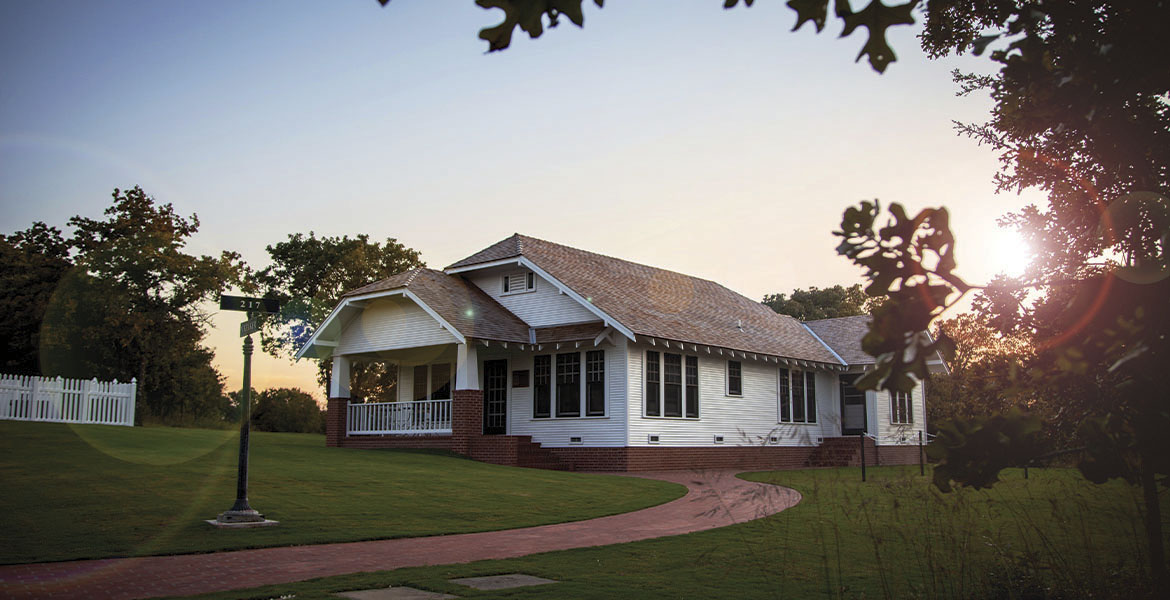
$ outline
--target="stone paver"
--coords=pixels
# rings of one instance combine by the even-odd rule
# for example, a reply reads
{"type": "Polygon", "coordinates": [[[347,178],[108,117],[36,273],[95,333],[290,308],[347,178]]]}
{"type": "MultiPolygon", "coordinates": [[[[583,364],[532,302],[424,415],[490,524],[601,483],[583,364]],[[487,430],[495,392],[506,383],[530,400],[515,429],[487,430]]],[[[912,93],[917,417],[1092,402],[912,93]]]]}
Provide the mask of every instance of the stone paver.
{"type": "Polygon", "coordinates": [[[557,583],[556,581],[539,577],[518,573],[498,575],[452,579],[449,582],[481,590],[495,590],[557,583]]]}
{"type": "Polygon", "coordinates": [[[446,600],[458,598],[458,596],[428,591],[402,586],[397,587],[341,592],[333,595],[354,600],[446,600]]]}
{"type": "Polygon", "coordinates": [[[671,502],[634,512],[583,521],[503,531],[359,542],[285,547],[204,554],[44,563],[0,566],[0,598],[84,597],[90,599],[130,599],[224,591],[343,574],[517,557],[542,552],[629,542],[711,529],[763,517],[795,505],[801,496],[791,489],[740,480],[730,471],[636,473],[630,475],[676,482],[688,486],[688,494],[671,502]]]}

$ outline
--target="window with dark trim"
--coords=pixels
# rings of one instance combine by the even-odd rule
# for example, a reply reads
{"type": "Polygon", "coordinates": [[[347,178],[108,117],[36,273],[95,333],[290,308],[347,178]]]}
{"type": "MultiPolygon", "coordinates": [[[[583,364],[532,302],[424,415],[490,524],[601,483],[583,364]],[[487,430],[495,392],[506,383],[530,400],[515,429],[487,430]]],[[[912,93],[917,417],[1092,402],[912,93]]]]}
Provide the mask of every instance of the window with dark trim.
{"type": "Polygon", "coordinates": [[[663,416],[672,417],[682,417],[682,356],[678,354],[664,353],[663,358],[663,416]]]}
{"type": "Polygon", "coordinates": [[[536,355],[533,360],[533,418],[555,418],[604,417],[606,413],[605,390],[605,350],[593,350],[582,352],[557,353],[554,367],[553,355],[536,355]]]}
{"type": "Polygon", "coordinates": [[[533,376],[533,394],[534,401],[533,416],[539,418],[546,418],[551,416],[551,355],[538,355],[534,357],[533,376]]]}
{"type": "Polygon", "coordinates": [[[913,410],[911,393],[897,391],[891,393],[891,424],[913,424],[913,410]]]}
{"type": "Polygon", "coordinates": [[[729,360],[727,363],[727,394],[733,396],[742,396],[742,362],[729,360]]]}
{"type": "Polygon", "coordinates": [[[780,422],[793,423],[816,423],[818,410],[816,396],[815,372],[794,369],[780,368],[778,392],[779,398],[780,422]]]}
{"type": "Polygon", "coordinates": [[[661,416],[660,381],[661,383],[660,370],[659,353],[655,351],[646,351],[646,366],[645,370],[646,378],[645,403],[646,416],[661,416]]]}
{"type": "Polygon", "coordinates": [[[780,416],[780,422],[792,422],[791,399],[790,391],[789,370],[786,368],[779,368],[779,375],[780,416]]]}
{"type": "Polygon", "coordinates": [[[581,395],[580,383],[581,379],[580,368],[580,353],[572,353],[556,354],[556,378],[557,384],[556,395],[557,417],[577,417],[581,415],[581,409],[580,405],[581,395]]]}
{"type": "Polygon", "coordinates": [[[807,408],[805,414],[807,423],[817,423],[817,404],[815,386],[815,373],[812,371],[805,371],[805,377],[806,383],[805,387],[806,403],[807,408]]]}
{"type": "Polygon", "coordinates": [[[647,350],[645,354],[645,417],[699,418],[698,357],[647,350]]]}
{"type": "Polygon", "coordinates": [[[698,395],[698,360],[696,356],[685,356],[685,364],[686,370],[685,377],[685,391],[686,417],[691,418],[698,418],[699,414],[698,395]]]}
{"type": "Polygon", "coordinates": [[[798,370],[791,371],[792,377],[791,387],[793,403],[793,422],[802,423],[806,422],[805,415],[805,408],[804,397],[805,393],[803,372],[798,370]]]}
{"type": "Polygon", "coordinates": [[[586,351],[586,416],[603,416],[605,412],[605,361],[604,350],[586,351]]]}

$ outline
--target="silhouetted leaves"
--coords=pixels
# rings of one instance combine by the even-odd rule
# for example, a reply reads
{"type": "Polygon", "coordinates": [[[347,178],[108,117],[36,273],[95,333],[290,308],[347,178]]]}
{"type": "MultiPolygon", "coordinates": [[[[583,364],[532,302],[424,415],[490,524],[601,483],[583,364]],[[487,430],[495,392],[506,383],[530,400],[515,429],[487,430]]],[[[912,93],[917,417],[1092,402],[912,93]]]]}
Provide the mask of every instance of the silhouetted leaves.
{"type": "Polygon", "coordinates": [[[1024,413],[1017,408],[1004,414],[966,419],[954,419],[940,426],[937,436],[926,448],[927,456],[938,462],[933,471],[933,484],[942,491],[950,491],[952,482],[956,482],[979,489],[989,487],[998,481],[998,475],[1004,468],[1025,465],[1042,453],[1041,424],[1039,418],[1024,413]]]}

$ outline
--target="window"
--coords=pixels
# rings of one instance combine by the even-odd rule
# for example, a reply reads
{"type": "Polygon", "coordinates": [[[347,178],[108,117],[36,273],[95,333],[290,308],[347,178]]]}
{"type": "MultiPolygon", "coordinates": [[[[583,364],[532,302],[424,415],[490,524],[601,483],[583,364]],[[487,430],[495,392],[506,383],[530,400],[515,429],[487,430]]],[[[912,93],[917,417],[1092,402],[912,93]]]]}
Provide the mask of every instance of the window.
{"type": "Polygon", "coordinates": [[[780,422],[792,422],[791,402],[789,372],[787,368],[781,368],[779,371],[779,388],[778,392],[780,397],[780,422]]]}
{"type": "Polygon", "coordinates": [[[646,351],[645,376],[645,416],[654,417],[699,418],[698,357],[654,351],[646,351]]]}
{"type": "Polygon", "coordinates": [[[428,400],[428,376],[429,370],[427,365],[414,366],[413,373],[413,399],[417,401],[428,400]]]}
{"type": "Polygon", "coordinates": [[[779,373],[779,386],[778,386],[780,421],[788,423],[817,423],[817,407],[815,383],[815,373],[811,371],[803,371],[794,369],[780,368],[779,373]]]}
{"type": "Polygon", "coordinates": [[[698,418],[699,414],[698,399],[698,360],[696,356],[686,356],[686,363],[685,386],[686,417],[691,418],[698,418]]]}
{"type": "Polygon", "coordinates": [[[533,379],[534,391],[534,403],[533,416],[539,418],[551,416],[551,355],[539,355],[534,357],[533,379]]]}
{"type": "Polygon", "coordinates": [[[586,351],[586,416],[601,416],[605,414],[605,365],[604,350],[586,351]]]}
{"type": "Polygon", "coordinates": [[[668,353],[664,353],[663,376],[663,416],[672,417],[682,417],[682,390],[681,355],[668,353]]]}
{"type": "Polygon", "coordinates": [[[727,394],[733,396],[742,396],[742,365],[740,361],[729,361],[727,363],[727,394]]]}
{"type": "Polygon", "coordinates": [[[817,404],[815,390],[815,373],[811,371],[805,371],[805,394],[806,410],[805,415],[808,423],[815,423],[817,420],[817,404]]]}
{"type": "Polygon", "coordinates": [[[581,391],[580,386],[580,353],[564,353],[556,355],[556,375],[557,385],[556,392],[557,396],[556,401],[557,411],[557,417],[576,417],[581,415],[580,406],[581,391]]]}
{"type": "Polygon", "coordinates": [[[418,365],[413,368],[412,397],[414,401],[433,400],[446,400],[452,398],[452,366],[449,362],[429,365],[418,365]]]}
{"type": "Polygon", "coordinates": [[[647,416],[661,416],[660,403],[660,372],[659,353],[655,351],[646,351],[646,371],[645,411],[647,416]]]}
{"type": "Polygon", "coordinates": [[[605,350],[555,354],[555,372],[553,355],[534,355],[533,370],[533,418],[551,418],[600,417],[606,415],[605,392],[605,350]]]}
{"type": "Polygon", "coordinates": [[[444,363],[432,365],[431,369],[430,400],[451,399],[451,364],[444,363]]]}
{"type": "Polygon", "coordinates": [[[514,294],[535,291],[536,287],[536,278],[534,272],[515,272],[503,276],[502,281],[502,294],[514,294]]]}
{"type": "Polygon", "coordinates": [[[910,393],[897,391],[899,392],[891,392],[891,424],[913,424],[913,411],[912,398],[910,393]]]}

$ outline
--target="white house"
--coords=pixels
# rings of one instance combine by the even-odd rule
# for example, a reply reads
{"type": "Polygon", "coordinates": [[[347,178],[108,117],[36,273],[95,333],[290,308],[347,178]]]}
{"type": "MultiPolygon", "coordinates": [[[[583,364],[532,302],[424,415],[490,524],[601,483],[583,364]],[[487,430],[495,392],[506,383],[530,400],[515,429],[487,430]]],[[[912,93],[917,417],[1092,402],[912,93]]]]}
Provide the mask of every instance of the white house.
{"type": "Polygon", "coordinates": [[[516,234],[442,270],[416,269],[348,292],[297,355],[334,361],[327,420],[327,445],[346,447],[439,447],[500,464],[595,470],[630,470],[715,467],[779,468],[857,463],[860,446],[883,464],[916,462],[925,413],[922,385],[909,394],[859,392],[850,383],[874,361],[859,348],[867,317],[850,317],[801,323],[713,282],[516,234]],[[353,361],[388,361],[400,368],[396,402],[369,403],[350,398],[348,382],[353,361]]]}

